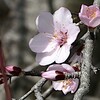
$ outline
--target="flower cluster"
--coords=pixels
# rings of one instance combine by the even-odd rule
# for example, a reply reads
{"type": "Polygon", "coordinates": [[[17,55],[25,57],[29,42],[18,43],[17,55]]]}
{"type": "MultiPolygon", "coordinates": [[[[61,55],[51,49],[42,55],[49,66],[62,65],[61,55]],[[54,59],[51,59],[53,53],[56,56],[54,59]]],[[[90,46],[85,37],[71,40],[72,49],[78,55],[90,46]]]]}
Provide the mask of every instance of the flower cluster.
{"type": "Polygon", "coordinates": [[[74,68],[67,64],[60,64],[62,65],[58,64],[54,64],[54,65],[49,66],[47,70],[47,72],[43,72],[42,74],[42,78],[43,76],[44,78],[52,80],[52,84],[54,89],[57,90],[62,90],[64,94],[66,94],[71,91],[71,93],[74,93],[76,90],[78,86],[79,80],[78,78],[71,79],[70,77],[70,79],[66,79],[64,75],[68,73],[74,73],[75,72],[74,68]],[[57,80],[59,81],[54,81],[57,80]]]}
{"type": "MultiPolygon", "coordinates": [[[[66,79],[65,75],[69,73],[74,73],[76,68],[78,72],[81,69],[79,68],[82,62],[82,52],[81,52],[84,46],[81,47],[77,50],[69,61],[70,65],[68,64],[60,64],[66,61],[70,54],[70,50],[72,47],[72,43],[76,40],[80,30],[79,26],[76,25],[73,21],[71,13],[67,8],[62,7],[56,11],[52,16],[52,14],[48,12],[44,12],[39,15],[36,20],[36,23],[39,33],[30,40],[29,45],[30,49],[34,52],[36,52],[36,62],[41,65],[44,66],[44,65],[48,65],[54,62],[58,64],[53,64],[48,67],[46,72],[42,72],[41,76],[52,81],[52,84],[55,90],[62,90],[64,94],[67,94],[69,92],[73,93],[75,92],[77,88],[79,83],[79,79],[77,78],[72,78],[66,79]]],[[[98,6],[97,5],[85,6],[87,5],[82,5],[79,15],[79,17],[82,23],[83,23],[89,27],[95,28],[96,27],[100,24],[100,10],[98,6]]]]}

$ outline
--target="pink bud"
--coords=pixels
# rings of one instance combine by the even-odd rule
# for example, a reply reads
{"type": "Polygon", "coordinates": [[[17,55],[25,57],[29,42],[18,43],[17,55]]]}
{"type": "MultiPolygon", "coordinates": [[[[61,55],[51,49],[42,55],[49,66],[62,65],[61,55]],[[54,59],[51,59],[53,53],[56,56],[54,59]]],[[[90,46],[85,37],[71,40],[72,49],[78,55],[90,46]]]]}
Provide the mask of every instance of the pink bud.
{"type": "Polygon", "coordinates": [[[53,70],[51,71],[44,72],[42,73],[42,77],[43,77],[50,80],[61,80],[65,78],[65,74],[64,76],[63,72],[53,70]]]}
{"type": "Polygon", "coordinates": [[[22,72],[21,68],[14,66],[8,66],[4,69],[6,69],[6,73],[7,71],[8,73],[14,75],[12,76],[17,76],[22,72]]]}

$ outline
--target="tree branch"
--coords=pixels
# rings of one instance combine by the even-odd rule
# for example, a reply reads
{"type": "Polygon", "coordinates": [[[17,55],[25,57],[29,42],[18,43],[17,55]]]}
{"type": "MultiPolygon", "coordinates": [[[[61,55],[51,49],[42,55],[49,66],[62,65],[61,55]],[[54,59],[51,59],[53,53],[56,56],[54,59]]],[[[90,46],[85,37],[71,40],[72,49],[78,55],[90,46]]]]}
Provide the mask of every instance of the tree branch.
{"type": "Polygon", "coordinates": [[[46,79],[43,78],[35,84],[30,90],[31,91],[29,91],[18,100],[23,100],[29,96],[32,92],[35,92],[35,97],[36,95],[37,100],[43,100],[42,94],[40,93],[41,89],[41,87],[45,84],[46,80],[46,79]]]}
{"type": "Polygon", "coordinates": [[[89,88],[90,80],[90,76],[91,62],[93,47],[93,41],[94,40],[90,39],[90,34],[88,34],[88,36],[85,41],[85,47],[83,53],[83,62],[81,68],[81,75],[80,82],[80,86],[76,93],[75,92],[74,99],[72,100],[82,100],[82,97],[88,92],[89,88]]]}
{"type": "Polygon", "coordinates": [[[94,3],[92,4],[98,4],[96,5],[100,6],[100,0],[94,0],[94,3]]]}
{"type": "Polygon", "coordinates": [[[53,86],[50,86],[43,94],[43,98],[47,98],[52,92],[54,90],[53,86]]]}

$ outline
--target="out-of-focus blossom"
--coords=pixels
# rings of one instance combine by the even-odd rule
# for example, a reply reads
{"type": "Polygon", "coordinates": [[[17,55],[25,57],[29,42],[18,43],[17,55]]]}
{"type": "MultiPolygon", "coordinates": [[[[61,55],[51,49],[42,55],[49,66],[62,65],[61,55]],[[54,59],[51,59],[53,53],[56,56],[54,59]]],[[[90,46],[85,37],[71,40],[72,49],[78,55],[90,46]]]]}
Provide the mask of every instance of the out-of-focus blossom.
{"type": "Polygon", "coordinates": [[[22,72],[21,68],[14,66],[6,66],[5,68],[7,73],[13,75],[13,76],[17,76],[22,72]]]}
{"type": "MultiPolygon", "coordinates": [[[[67,64],[58,65],[60,64],[53,64],[55,65],[50,65],[47,70],[47,72],[43,72],[46,74],[41,76],[44,77],[44,78],[52,80],[53,78],[53,80],[60,79],[63,77],[60,76],[68,73],[73,73],[76,71],[73,69],[74,68],[67,64]],[[57,72],[58,70],[59,74],[55,73],[56,72],[57,72]],[[53,75],[50,74],[54,73],[53,74],[53,75]]],[[[78,78],[64,79],[64,76],[63,79],[61,80],[56,81],[52,81],[53,88],[56,90],[62,90],[64,94],[67,94],[69,92],[73,93],[77,90],[79,82],[79,79],[78,78]]]]}
{"type": "Polygon", "coordinates": [[[53,16],[51,13],[47,12],[42,13],[38,16],[36,20],[36,24],[38,28],[39,32],[39,34],[35,36],[30,40],[29,45],[32,51],[37,53],[36,58],[36,62],[37,62],[41,65],[47,65],[53,63],[55,61],[57,63],[61,63],[65,61],[68,57],[70,53],[70,48],[72,43],[75,41],[80,30],[78,26],[77,26],[72,22],[72,18],[71,14],[69,10],[63,7],[61,7],[61,8],[57,10],[54,14],[53,16]]]}
{"type": "Polygon", "coordinates": [[[97,5],[85,6],[87,5],[82,5],[81,8],[79,15],[80,20],[86,25],[90,27],[95,27],[99,25],[100,25],[100,10],[98,6],[97,5]]]}

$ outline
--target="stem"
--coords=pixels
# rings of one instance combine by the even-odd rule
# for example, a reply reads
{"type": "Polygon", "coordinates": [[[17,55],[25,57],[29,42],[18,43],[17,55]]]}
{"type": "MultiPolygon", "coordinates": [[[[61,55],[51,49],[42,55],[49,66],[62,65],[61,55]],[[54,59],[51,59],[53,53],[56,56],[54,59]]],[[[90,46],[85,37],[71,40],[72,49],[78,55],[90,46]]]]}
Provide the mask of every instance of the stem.
{"type": "Polygon", "coordinates": [[[5,64],[3,52],[2,47],[1,40],[0,43],[0,68],[3,75],[4,82],[4,86],[6,95],[6,100],[12,100],[11,95],[10,87],[7,82],[7,77],[5,73],[6,73],[5,70],[5,64]]]}

